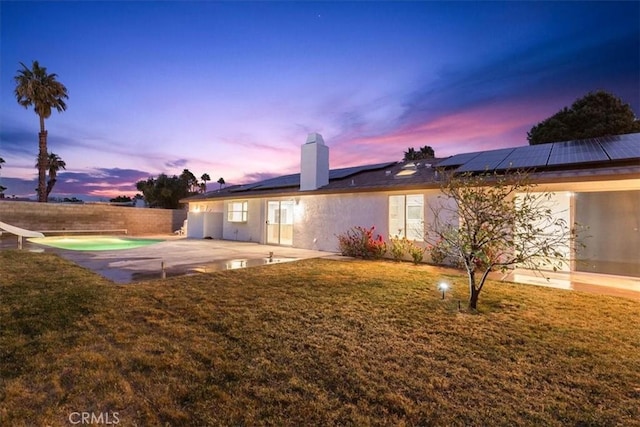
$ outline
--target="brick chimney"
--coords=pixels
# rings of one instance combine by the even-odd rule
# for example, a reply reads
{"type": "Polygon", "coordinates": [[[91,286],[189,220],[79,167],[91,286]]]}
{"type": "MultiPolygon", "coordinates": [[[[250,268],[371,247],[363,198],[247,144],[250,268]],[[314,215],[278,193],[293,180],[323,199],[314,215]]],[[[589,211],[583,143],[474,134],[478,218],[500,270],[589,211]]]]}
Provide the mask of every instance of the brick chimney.
{"type": "Polygon", "coordinates": [[[302,145],[301,152],[300,190],[304,191],[317,189],[328,184],[329,180],[329,148],[324,142],[322,136],[318,133],[310,133],[307,138],[306,143],[302,145]]]}

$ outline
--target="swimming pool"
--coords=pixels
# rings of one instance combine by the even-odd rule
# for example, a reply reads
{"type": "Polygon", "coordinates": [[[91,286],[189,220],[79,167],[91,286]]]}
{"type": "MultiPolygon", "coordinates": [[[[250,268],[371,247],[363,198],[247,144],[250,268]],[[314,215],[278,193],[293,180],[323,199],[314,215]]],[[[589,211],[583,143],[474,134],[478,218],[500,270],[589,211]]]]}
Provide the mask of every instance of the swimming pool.
{"type": "Polygon", "coordinates": [[[28,241],[36,244],[69,250],[82,251],[101,251],[130,249],[153,244],[164,241],[161,239],[154,239],[132,238],[108,236],[62,236],[58,237],[29,238],[28,241]]]}

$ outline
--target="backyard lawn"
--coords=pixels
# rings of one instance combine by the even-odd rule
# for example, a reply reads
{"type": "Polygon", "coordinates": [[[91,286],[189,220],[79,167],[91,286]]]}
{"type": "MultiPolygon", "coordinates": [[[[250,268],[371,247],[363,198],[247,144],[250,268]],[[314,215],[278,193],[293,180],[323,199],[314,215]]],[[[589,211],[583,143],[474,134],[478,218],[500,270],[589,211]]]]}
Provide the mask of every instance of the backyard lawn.
{"type": "Polygon", "coordinates": [[[349,261],[311,260],[118,286],[55,255],[0,250],[0,426],[71,426],[84,412],[122,426],[334,425],[453,426],[518,425],[625,426],[640,425],[640,301],[539,287],[489,282],[480,297],[478,314],[466,312],[465,277],[429,267],[388,261],[349,261]],[[444,278],[453,286],[444,300],[436,285],[444,278]]]}

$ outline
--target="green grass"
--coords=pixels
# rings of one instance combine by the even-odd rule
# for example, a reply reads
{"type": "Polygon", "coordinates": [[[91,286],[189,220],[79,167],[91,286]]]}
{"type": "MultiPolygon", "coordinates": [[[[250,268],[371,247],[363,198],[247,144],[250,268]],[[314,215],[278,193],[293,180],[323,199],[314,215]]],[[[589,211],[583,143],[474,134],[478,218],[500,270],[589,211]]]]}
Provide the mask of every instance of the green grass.
{"type": "Polygon", "coordinates": [[[467,299],[464,277],[430,267],[393,262],[312,260],[119,286],[54,255],[0,250],[0,425],[68,425],[71,412],[117,413],[120,425],[196,425],[461,425],[554,425],[591,426],[640,425],[640,301],[546,288],[489,282],[480,297],[480,313],[459,312],[457,301],[467,299]],[[454,285],[444,301],[435,286],[444,275],[454,285]]]}

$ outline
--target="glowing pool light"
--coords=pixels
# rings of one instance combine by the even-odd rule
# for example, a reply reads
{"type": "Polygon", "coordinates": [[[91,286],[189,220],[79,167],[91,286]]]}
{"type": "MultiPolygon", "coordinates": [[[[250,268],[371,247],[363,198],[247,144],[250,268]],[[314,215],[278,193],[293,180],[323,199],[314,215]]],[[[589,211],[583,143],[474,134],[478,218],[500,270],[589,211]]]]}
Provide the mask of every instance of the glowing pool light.
{"type": "Polygon", "coordinates": [[[68,250],[83,251],[95,251],[118,250],[130,249],[153,244],[164,241],[161,239],[143,239],[108,236],[65,236],[62,237],[29,238],[28,241],[36,244],[68,250]]]}

